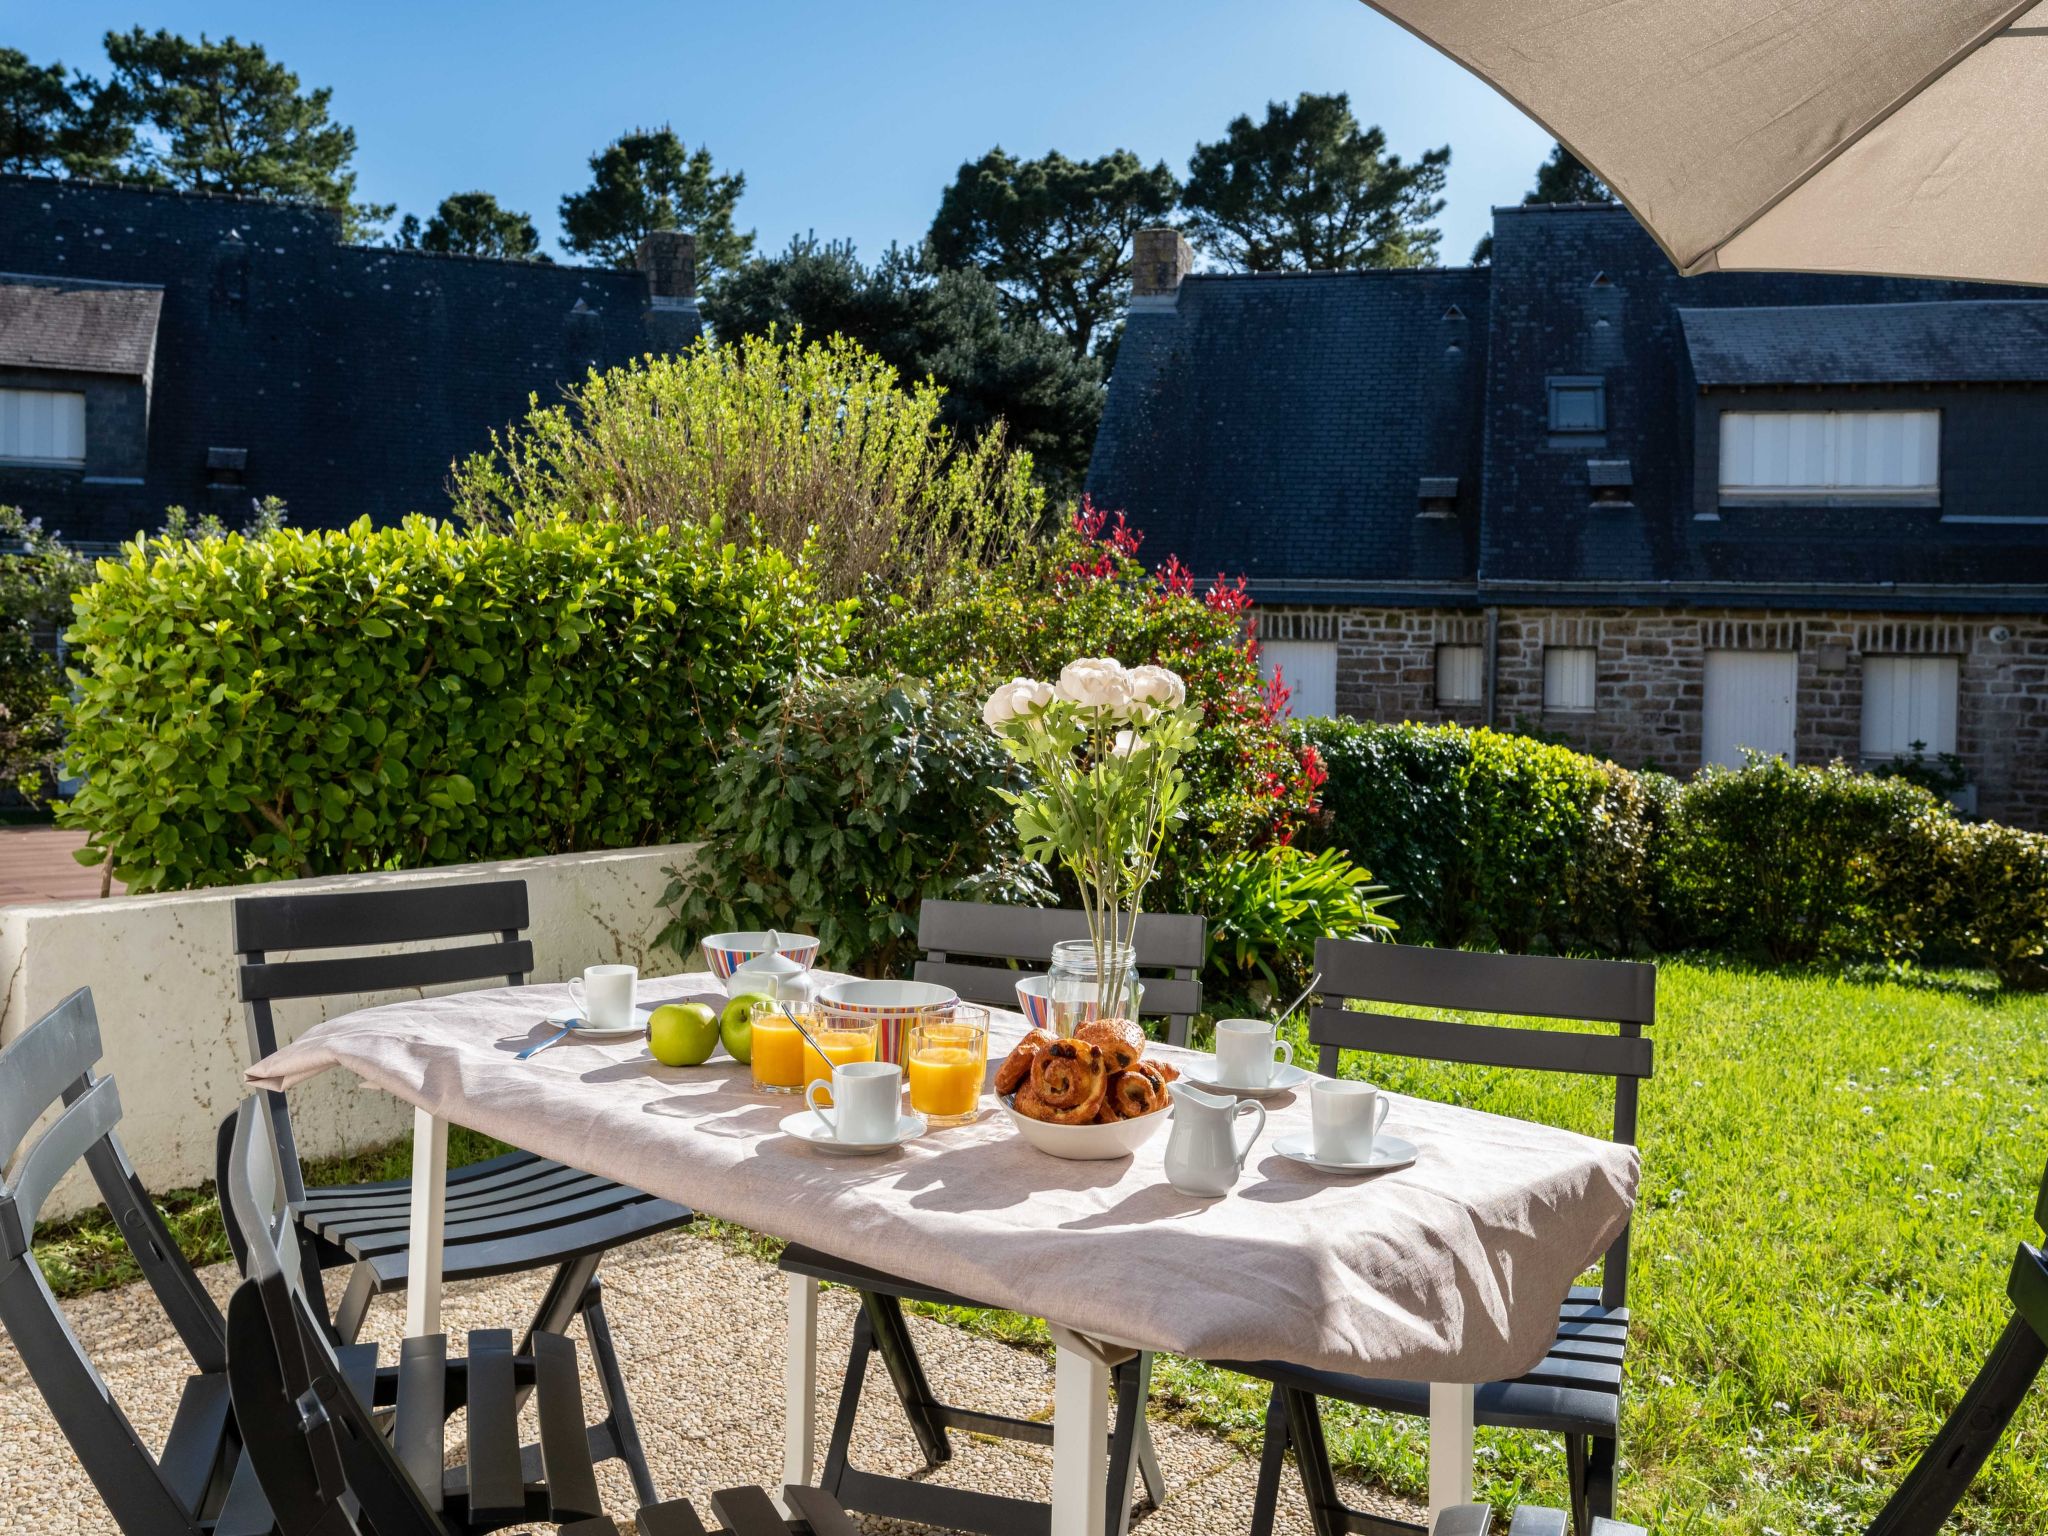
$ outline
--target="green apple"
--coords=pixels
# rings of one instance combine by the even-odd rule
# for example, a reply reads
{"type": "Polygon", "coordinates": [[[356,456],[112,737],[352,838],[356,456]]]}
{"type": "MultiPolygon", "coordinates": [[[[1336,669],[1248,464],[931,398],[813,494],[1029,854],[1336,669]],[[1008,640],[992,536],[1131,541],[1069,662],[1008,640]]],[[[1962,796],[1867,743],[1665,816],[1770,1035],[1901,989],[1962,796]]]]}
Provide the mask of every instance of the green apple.
{"type": "Polygon", "coordinates": [[[764,994],[745,992],[733,996],[720,1015],[721,1036],[727,1052],[738,1062],[750,1064],[752,1039],[751,1010],[757,1004],[773,1001],[764,994]]]}
{"type": "Polygon", "coordinates": [[[659,1062],[672,1067],[700,1065],[708,1059],[719,1042],[720,1034],[718,1016],[707,1006],[699,1003],[664,1004],[651,1013],[648,1027],[650,1051],[659,1062]]]}

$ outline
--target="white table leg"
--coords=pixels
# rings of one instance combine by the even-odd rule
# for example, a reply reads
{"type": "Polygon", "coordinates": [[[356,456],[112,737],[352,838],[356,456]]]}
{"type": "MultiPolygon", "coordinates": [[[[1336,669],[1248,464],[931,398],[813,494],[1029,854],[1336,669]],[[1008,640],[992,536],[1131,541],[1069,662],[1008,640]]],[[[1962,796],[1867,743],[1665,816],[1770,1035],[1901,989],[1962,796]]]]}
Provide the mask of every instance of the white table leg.
{"type": "Polygon", "coordinates": [[[448,1122],[418,1108],[414,1120],[406,1320],[407,1336],[420,1336],[440,1333],[447,1168],[448,1122]]]}
{"type": "Polygon", "coordinates": [[[1429,1511],[1432,1521],[1447,1508],[1472,1502],[1474,1444],[1475,1388],[1472,1384],[1431,1383],[1429,1393],[1429,1511]]]}
{"type": "Polygon", "coordinates": [[[1133,1350],[1103,1344],[1052,1323],[1051,1334],[1056,1347],[1051,1529],[1055,1533],[1099,1532],[1104,1529],[1107,1503],[1110,1368],[1135,1354],[1133,1350]]]}
{"type": "Polygon", "coordinates": [[[819,1281],[810,1277],[792,1274],[788,1278],[788,1317],[789,1327],[785,1382],[786,1404],[785,1483],[804,1484],[811,1483],[814,1454],[819,1281]]]}

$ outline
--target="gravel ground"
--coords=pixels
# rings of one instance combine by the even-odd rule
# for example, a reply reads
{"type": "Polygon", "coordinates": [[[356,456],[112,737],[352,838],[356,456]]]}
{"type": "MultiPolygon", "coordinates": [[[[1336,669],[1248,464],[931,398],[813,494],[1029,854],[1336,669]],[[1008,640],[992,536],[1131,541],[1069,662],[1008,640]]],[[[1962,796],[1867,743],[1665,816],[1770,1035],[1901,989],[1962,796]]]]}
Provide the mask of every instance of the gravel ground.
{"type": "MultiPolygon", "coordinates": [[[[657,1483],[666,1496],[690,1496],[708,1516],[708,1491],[741,1483],[775,1484],[780,1472],[786,1288],[774,1267],[685,1232],[651,1240],[610,1256],[604,1270],[607,1305],[657,1483]]],[[[0,1533],[112,1533],[114,1528],[9,1345],[0,1341],[0,1533]]],[[[68,1308],[78,1334],[147,1443],[159,1444],[185,1365],[182,1350],[145,1287],[136,1286],[83,1298],[68,1308]]],[[[1150,1536],[1206,1536],[1247,1530],[1256,1469],[1250,1457],[1217,1437],[1155,1422],[1155,1444],[1171,1490],[1163,1508],[1139,1511],[1133,1528],[1150,1536]]],[[[1049,1359],[915,1317],[911,1319],[929,1372],[942,1397],[1024,1417],[1049,1417],[1053,1385],[1049,1359]]],[[[936,1480],[1042,1499],[1049,1489],[1050,1449],[955,1434],[955,1459],[930,1475],[936,1480]]],[[[922,1460],[875,1364],[858,1424],[854,1462],[875,1471],[911,1474],[922,1460]]],[[[443,1321],[452,1335],[473,1327],[521,1325],[539,1297],[539,1277],[516,1277],[449,1288],[443,1321]]],[[[821,1301],[820,1446],[830,1421],[855,1310],[850,1294],[828,1290],[821,1301]]],[[[635,1506],[629,1480],[616,1461],[598,1471],[610,1512],[623,1522],[635,1506]]],[[[1417,1507],[1354,1484],[1346,1489],[1349,1502],[1411,1520],[1422,1518],[1417,1507]]],[[[402,1310],[389,1299],[374,1308],[368,1333],[389,1346],[402,1333],[402,1310]]],[[[1281,1507],[1280,1532],[1309,1530],[1291,1467],[1281,1507]]],[[[223,1301],[235,1277],[227,1265],[202,1272],[209,1290],[223,1301]]],[[[921,1533],[927,1528],[866,1519],[871,1533],[921,1533]]]]}

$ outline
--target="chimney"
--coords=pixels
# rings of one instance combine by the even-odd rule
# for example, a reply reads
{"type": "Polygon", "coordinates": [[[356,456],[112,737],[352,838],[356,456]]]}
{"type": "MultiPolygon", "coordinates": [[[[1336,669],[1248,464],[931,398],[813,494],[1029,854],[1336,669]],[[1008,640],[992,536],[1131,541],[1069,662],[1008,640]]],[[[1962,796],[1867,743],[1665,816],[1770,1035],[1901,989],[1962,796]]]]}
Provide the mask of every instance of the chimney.
{"type": "Polygon", "coordinates": [[[1193,250],[1177,229],[1151,228],[1138,231],[1134,238],[1132,310],[1175,307],[1178,288],[1193,266],[1193,250]]]}
{"type": "Polygon", "coordinates": [[[696,307],[696,256],[694,235],[686,232],[664,230],[651,232],[641,239],[636,254],[636,266],[647,278],[651,306],[658,309],[696,307]]]}

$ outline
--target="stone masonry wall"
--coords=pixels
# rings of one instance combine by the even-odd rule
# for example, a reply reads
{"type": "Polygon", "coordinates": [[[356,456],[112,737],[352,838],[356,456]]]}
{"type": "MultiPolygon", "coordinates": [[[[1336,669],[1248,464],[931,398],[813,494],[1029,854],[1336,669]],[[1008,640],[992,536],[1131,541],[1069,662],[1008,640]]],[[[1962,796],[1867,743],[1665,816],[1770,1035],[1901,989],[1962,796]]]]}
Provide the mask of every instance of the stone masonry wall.
{"type": "MultiPolygon", "coordinates": [[[[1807,763],[1860,758],[1863,660],[1868,655],[1940,655],[1960,658],[1956,748],[1977,787],[1979,815],[2018,826],[2048,829],[2048,620],[2033,615],[1903,616],[1853,611],[1715,611],[1650,608],[1505,608],[1498,614],[1494,721],[1500,729],[1541,732],[1626,766],[1689,774],[1701,763],[1705,659],[1708,650],[1790,650],[1798,657],[1795,758],[1807,763]],[[1554,644],[1595,650],[1595,703],[1590,712],[1545,709],[1543,649],[1554,644]]],[[[1341,714],[1367,719],[1480,724],[1485,705],[1442,705],[1436,698],[1436,648],[1446,644],[1485,645],[1483,614],[1394,608],[1262,609],[1259,633],[1269,638],[1333,640],[1337,647],[1337,707],[1341,714]]]]}

